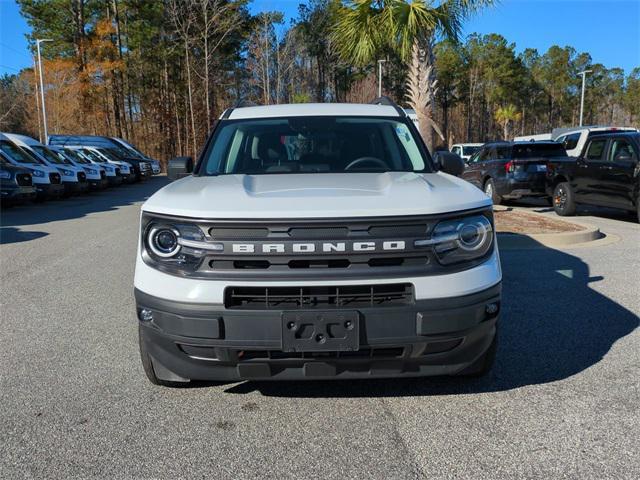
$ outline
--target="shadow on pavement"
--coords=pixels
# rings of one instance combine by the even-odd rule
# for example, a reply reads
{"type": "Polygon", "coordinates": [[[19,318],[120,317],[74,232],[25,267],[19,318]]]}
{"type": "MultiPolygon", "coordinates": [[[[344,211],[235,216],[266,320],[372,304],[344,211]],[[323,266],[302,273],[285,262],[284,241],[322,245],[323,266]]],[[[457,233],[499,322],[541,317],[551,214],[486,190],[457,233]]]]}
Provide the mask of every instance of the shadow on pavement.
{"type": "Polygon", "coordinates": [[[2,226],[0,229],[0,244],[16,243],[34,240],[49,235],[48,233],[39,231],[22,231],[17,228],[13,227],[6,227],[2,226]]]}
{"type": "Polygon", "coordinates": [[[598,363],[607,353],[616,341],[632,332],[638,325],[639,319],[637,315],[593,289],[591,285],[604,279],[595,275],[582,260],[565,252],[542,247],[523,250],[508,250],[501,253],[503,269],[503,311],[500,321],[500,340],[496,363],[492,372],[482,379],[450,377],[374,380],[305,382],[247,382],[231,386],[226,392],[241,394],[257,390],[267,396],[304,397],[347,397],[441,395],[504,391],[524,386],[548,383],[568,378],[598,363]]]}
{"type": "Polygon", "coordinates": [[[145,200],[158,190],[170,182],[165,176],[157,176],[143,182],[130,185],[125,185],[98,192],[91,192],[80,196],[76,196],[66,199],[23,205],[2,211],[0,219],[0,244],[31,240],[47,234],[43,232],[29,232],[23,231],[15,227],[30,226],[83,217],[91,213],[109,211],[128,205],[145,200]]]}
{"type": "MultiPolygon", "coordinates": [[[[637,223],[637,217],[635,212],[612,208],[584,205],[577,205],[576,217],[587,216],[592,216],[627,222],[632,223],[637,223]]],[[[520,200],[507,202],[504,206],[516,206],[533,208],[535,212],[542,213],[547,213],[554,212],[554,209],[542,200],[534,198],[527,198],[520,200]]],[[[572,217],[563,217],[570,221],[572,217]]]]}

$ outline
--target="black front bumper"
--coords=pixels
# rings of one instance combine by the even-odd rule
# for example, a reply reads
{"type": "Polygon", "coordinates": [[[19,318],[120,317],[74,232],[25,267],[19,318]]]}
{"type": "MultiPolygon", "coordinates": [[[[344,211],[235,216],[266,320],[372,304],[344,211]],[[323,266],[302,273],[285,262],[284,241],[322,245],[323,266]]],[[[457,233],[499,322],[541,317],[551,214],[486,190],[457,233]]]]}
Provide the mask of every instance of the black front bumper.
{"type": "Polygon", "coordinates": [[[1,189],[0,197],[4,200],[14,202],[27,201],[35,198],[36,194],[36,190],[35,186],[21,186],[14,184],[2,184],[1,189]]]}
{"type": "Polygon", "coordinates": [[[106,177],[105,177],[98,180],[99,179],[89,179],[88,181],[91,190],[102,190],[106,188],[109,184],[108,178],[106,177]]]}
{"type": "Polygon", "coordinates": [[[138,318],[142,309],[150,310],[154,318],[150,321],[140,321],[140,335],[158,376],[171,381],[190,380],[297,379],[340,378],[368,378],[457,374],[470,365],[488,349],[495,336],[499,314],[501,283],[489,289],[468,296],[416,301],[409,305],[358,309],[359,325],[359,351],[283,352],[283,310],[246,310],[226,309],[221,305],[192,304],[165,300],[135,290],[138,318]],[[495,313],[487,314],[488,304],[495,304],[499,307],[495,313]]]}
{"type": "Polygon", "coordinates": [[[113,186],[115,186],[122,185],[123,181],[123,176],[121,175],[116,175],[114,176],[110,176],[106,177],[108,182],[108,185],[113,186]]]}
{"type": "Polygon", "coordinates": [[[90,186],[88,181],[84,181],[68,182],[63,182],[64,190],[66,194],[72,194],[83,193],[88,191],[90,186]]]}
{"type": "Polygon", "coordinates": [[[60,183],[58,184],[51,184],[33,183],[36,188],[36,195],[41,198],[58,198],[64,193],[65,189],[64,185],[60,183]]]}

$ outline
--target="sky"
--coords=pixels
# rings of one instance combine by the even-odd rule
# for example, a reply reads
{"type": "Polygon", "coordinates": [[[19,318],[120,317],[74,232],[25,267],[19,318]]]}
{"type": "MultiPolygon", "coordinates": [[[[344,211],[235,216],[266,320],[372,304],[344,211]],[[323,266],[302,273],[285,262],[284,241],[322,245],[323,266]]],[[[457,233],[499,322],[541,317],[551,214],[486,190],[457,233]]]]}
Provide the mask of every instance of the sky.
{"type": "MultiPolygon", "coordinates": [[[[518,52],[528,48],[535,48],[542,54],[552,45],[573,46],[578,52],[590,52],[594,63],[603,63],[607,68],[622,67],[627,75],[634,68],[640,66],[640,0],[503,0],[495,6],[485,10],[469,19],[464,26],[463,37],[475,32],[480,34],[499,33],[509,41],[515,43],[518,52]]],[[[25,36],[29,31],[28,23],[20,16],[19,8],[14,0],[0,0],[0,75],[15,73],[33,63],[25,36]]],[[[253,0],[250,6],[251,13],[276,10],[284,13],[288,21],[297,16],[298,5],[305,0],[253,0]]]]}

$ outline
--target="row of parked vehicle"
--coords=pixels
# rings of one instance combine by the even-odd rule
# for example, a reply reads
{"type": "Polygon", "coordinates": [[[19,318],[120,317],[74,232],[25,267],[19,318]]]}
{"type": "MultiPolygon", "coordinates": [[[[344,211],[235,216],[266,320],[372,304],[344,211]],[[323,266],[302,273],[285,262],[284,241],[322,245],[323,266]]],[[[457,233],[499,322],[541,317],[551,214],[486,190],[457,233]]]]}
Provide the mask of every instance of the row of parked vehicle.
{"type": "Polygon", "coordinates": [[[50,135],[47,146],[28,136],[11,133],[0,133],[0,174],[1,196],[3,204],[12,204],[32,200],[40,201],[59,198],[92,190],[100,190],[112,186],[140,181],[160,172],[160,163],[156,160],[149,158],[132,145],[119,138],[83,135],[50,135]]]}
{"type": "Polygon", "coordinates": [[[640,134],[636,128],[597,127],[587,127],[567,133],[561,132],[557,140],[542,140],[535,138],[510,142],[492,142],[484,144],[461,144],[452,146],[452,152],[461,156],[466,163],[461,177],[479,187],[498,205],[505,201],[533,197],[545,199],[558,215],[565,216],[573,215],[578,204],[618,208],[637,213],[640,222],[639,192],[640,188],[640,134]]]}

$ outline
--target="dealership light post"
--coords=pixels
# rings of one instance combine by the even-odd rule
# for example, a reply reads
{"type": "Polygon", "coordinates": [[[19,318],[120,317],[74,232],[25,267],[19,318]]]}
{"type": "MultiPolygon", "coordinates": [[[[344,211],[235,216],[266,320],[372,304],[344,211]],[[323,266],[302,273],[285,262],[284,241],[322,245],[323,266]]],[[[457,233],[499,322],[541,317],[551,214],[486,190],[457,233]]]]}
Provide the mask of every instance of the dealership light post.
{"type": "Polygon", "coordinates": [[[382,64],[386,62],[386,60],[378,60],[378,97],[382,97],[382,64]]]}
{"type": "Polygon", "coordinates": [[[578,73],[578,75],[582,76],[582,85],[581,96],[580,115],[580,119],[579,126],[583,126],[583,118],[584,102],[585,88],[585,84],[586,74],[592,72],[592,70],[585,70],[583,71],[578,73]]]}
{"type": "Polygon", "coordinates": [[[43,124],[44,142],[46,145],[48,138],[47,123],[45,101],[43,81],[42,64],[40,44],[42,42],[49,42],[54,40],[48,39],[36,39],[37,54],[38,58],[40,90],[42,107],[43,124]]]}

